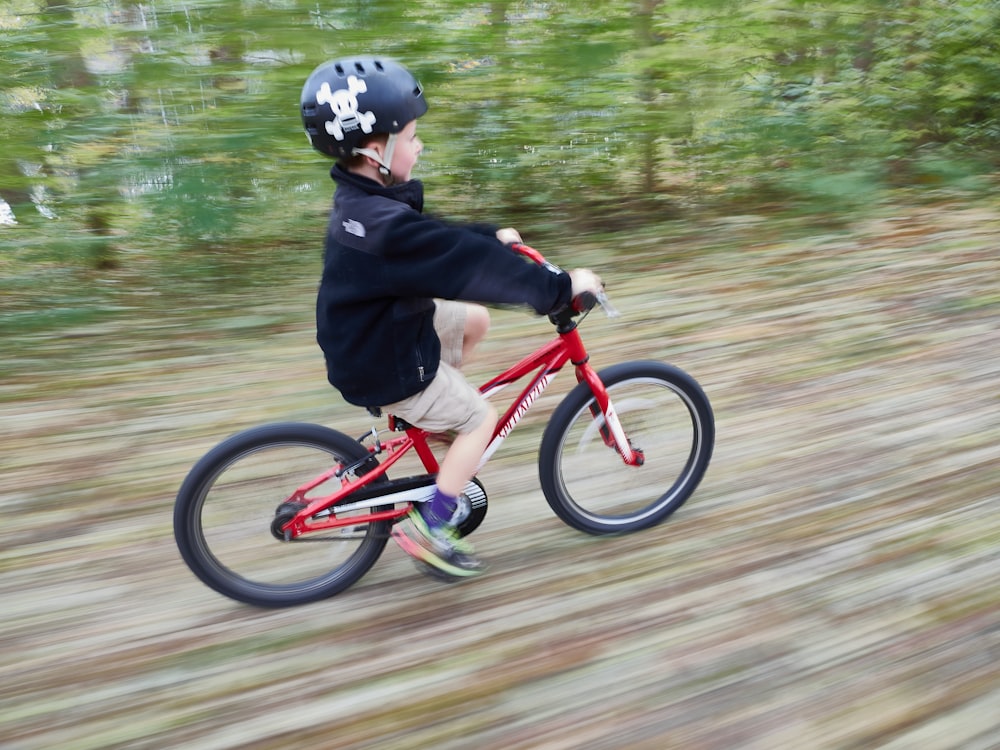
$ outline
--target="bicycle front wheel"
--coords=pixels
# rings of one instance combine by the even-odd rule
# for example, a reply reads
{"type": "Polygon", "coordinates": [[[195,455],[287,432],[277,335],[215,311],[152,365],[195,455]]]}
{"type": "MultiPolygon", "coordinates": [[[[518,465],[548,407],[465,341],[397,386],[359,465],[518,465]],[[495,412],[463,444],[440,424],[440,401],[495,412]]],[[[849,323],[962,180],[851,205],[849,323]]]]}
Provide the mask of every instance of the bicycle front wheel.
{"type": "MultiPolygon", "coordinates": [[[[233,599],[256,606],[279,607],[302,604],[329,597],[351,586],[371,568],[386,545],[390,522],[364,523],[285,541],[279,528],[300,506],[285,504],[295,490],[317,479],[339,463],[346,464],[369,456],[368,450],[347,435],[316,424],[286,423],[261,426],[238,434],[219,444],[196,464],[183,483],[176,500],[174,514],[174,535],[183,559],[199,579],[213,589],[233,599]]],[[[310,491],[317,497],[339,488],[339,480],[334,478],[310,491]]]]}
{"type": "Polygon", "coordinates": [[[604,419],[588,383],[580,382],[556,408],[542,437],[539,459],[540,482],[548,504],[560,519],[572,527],[591,534],[629,533],[658,524],[680,507],[695,490],[707,469],[714,445],[714,419],[708,398],[694,379],[679,369],[656,361],[634,361],[612,366],[599,374],[632,447],[642,452],[643,462],[638,466],[627,465],[614,446],[606,444],[604,419]]]}

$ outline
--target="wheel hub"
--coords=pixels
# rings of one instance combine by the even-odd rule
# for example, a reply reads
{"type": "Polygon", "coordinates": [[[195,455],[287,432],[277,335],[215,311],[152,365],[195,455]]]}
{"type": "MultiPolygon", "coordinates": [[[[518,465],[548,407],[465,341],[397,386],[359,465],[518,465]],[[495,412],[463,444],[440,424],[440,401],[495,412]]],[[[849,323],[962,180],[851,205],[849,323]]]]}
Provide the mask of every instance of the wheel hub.
{"type": "Polygon", "coordinates": [[[271,524],[271,532],[274,537],[280,541],[290,541],[290,536],[289,532],[283,530],[283,527],[291,521],[299,511],[306,507],[306,504],[301,502],[285,502],[276,507],[275,516],[271,524]]]}

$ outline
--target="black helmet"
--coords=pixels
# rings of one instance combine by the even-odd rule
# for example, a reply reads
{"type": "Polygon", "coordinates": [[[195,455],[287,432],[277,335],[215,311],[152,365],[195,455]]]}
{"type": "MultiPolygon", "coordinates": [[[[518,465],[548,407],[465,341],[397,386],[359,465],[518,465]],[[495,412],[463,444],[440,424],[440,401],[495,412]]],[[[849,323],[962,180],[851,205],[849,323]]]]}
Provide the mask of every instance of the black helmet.
{"type": "Polygon", "coordinates": [[[395,61],[383,58],[362,57],[327,62],[316,68],[305,82],[301,95],[301,113],[306,133],[313,147],[325,155],[341,158],[350,157],[361,141],[373,134],[396,134],[408,123],[427,112],[427,104],[420,85],[411,73],[395,61]]]}

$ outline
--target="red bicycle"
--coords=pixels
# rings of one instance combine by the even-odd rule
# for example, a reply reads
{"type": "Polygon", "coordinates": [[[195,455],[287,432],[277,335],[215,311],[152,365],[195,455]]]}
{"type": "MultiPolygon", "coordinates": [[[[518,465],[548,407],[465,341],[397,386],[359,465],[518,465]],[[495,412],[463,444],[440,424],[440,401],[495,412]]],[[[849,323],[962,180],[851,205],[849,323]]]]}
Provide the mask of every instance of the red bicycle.
{"type": "MultiPolygon", "coordinates": [[[[224,440],[196,463],[181,486],[174,508],[174,535],[183,559],[201,581],[223,595],[252,605],[270,607],[298,605],[330,597],[352,586],[375,564],[390,537],[393,525],[405,517],[412,504],[426,498],[439,466],[426,432],[388,415],[388,429],[380,433],[376,427],[357,439],[327,427],[305,423],[276,423],[249,429],[224,440]],[[390,480],[388,471],[413,450],[425,473],[390,480]]],[[[558,336],[479,388],[489,398],[511,384],[529,378],[525,387],[501,417],[480,464],[485,464],[567,362],[572,363],[578,382],[552,413],[542,437],[538,463],[541,488],[550,507],[567,525],[591,534],[621,534],[650,527],[666,519],[690,497],[706,471],[714,446],[714,417],[708,399],[696,381],[680,369],[657,361],[630,361],[594,371],[577,325],[598,302],[611,314],[607,299],[584,295],[550,318],[558,336]]],[[[475,478],[465,489],[470,511],[458,529],[463,536],[475,531],[485,517],[488,500],[482,484],[475,478]]],[[[547,263],[535,249],[521,245],[514,248],[538,264],[547,263]]]]}

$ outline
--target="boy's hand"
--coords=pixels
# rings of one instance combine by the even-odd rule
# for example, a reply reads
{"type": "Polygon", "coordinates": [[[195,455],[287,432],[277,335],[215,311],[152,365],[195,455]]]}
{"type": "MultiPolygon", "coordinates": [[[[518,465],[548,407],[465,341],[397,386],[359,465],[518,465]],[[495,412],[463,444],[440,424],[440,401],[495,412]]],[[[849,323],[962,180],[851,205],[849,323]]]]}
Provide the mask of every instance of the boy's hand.
{"type": "Polygon", "coordinates": [[[524,243],[518,231],[513,228],[501,228],[496,233],[496,238],[506,245],[509,245],[517,243],[519,244],[524,243]]]}
{"type": "Polygon", "coordinates": [[[575,269],[569,272],[572,282],[572,296],[576,297],[585,292],[589,292],[595,295],[604,289],[604,284],[598,275],[588,269],[575,269]]]}

